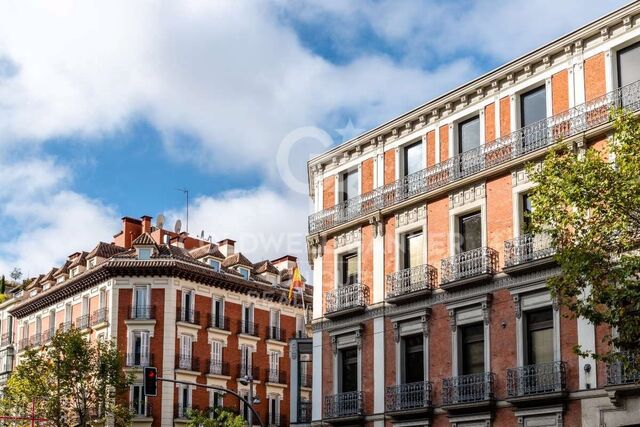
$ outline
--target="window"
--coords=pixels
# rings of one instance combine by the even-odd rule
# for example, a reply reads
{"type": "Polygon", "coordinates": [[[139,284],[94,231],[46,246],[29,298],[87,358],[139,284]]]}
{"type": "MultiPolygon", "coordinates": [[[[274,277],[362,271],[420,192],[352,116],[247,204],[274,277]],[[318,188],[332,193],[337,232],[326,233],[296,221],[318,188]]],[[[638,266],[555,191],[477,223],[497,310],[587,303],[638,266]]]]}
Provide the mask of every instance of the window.
{"type": "Polygon", "coordinates": [[[531,365],[552,362],[554,361],[553,342],[553,312],[551,307],[528,312],[525,315],[526,341],[526,364],[531,365]]]}
{"type": "Polygon", "coordinates": [[[520,196],[521,218],[521,231],[526,234],[530,228],[531,224],[531,217],[532,209],[531,200],[528,194],[526,192],[520,196]]]}
{"type": "Polygon", "coordinates": [[[42,288],[43,291],[45,291],[49,289],[51,285],[50,283],[45,283],[42,288]]]}
{"type": "Polygon", "coordinates": [[[65,315],[64,317],[65,323],[71,322],[72,318],[72,308],[71,303],[67,303],[66,305],[65,303],[65,315]]]}
{"type": "Polygon", "coordinates": [[[223,407],[223,399],[224,395],[220,392],[214,391],[210,391],[210,407],[213,408],[223,407]]]}
{"type": "Polygon", "coordinates": [[[187,289],[184,289],[182,293],[182,307],[181,311],[182,319],[180,319],[184,321],[193,323],[194,321],[195,291],[187,289]]]}
{"type": "Polygon", "coordinates": [[[350,253],[341,256],[341,284],[344,286],[355,284],[358,282],[358,258],[357,253],[350,253]]]}
{"type": "Polygon", "coordinates": [[[280,353],[276,351],[271,351],[269,354],[269,376],[268,381],[274,383],[279,383],[279,367],[280,353]]]}
{"type": "Polygon", "coordinates": [[[34,297],[38,293],[37,289],[33,289],[35,290],[32,290],[29,294],[30,297],[34,297]]]}
{"type": "Polygon", "coordinates": [[[179,411],[178,415],[181,417],[185,417],[187,414],[187,410],[191,408],[191,391],[189,387],[185,385],[179,385],[180,390],[179,395],[179,411]]]}
{"type": "Polygon", "coordinates": [[[220,265],[221,265],[219,260],[211,259],[209,259],[208,262],[214,271],[219,272],[220,272],[220,265]]]}
{"type": "Polygon", "coordinates": [[[280,310],[270,309],[270,338],[278,340],[284,338],[280,336],[280,310]]]}
{"type": "Polygon", "coordinates": [[[280,425],[279,415],[280,417],[280,400],[279,396],[269,396],[269,420],[268,425],[280,425]]]}
{"type": "Polygon", "coordinates": [[[211,359],[210,374],[222,374],[222,350],[223,342],[218,340],[213,340],[212,343],[211,355],[211,359]]]}
{"type": "Polygon", "coordinates": [[[221,297],[215,297],[213,300],[213,317],[212,326],[216,328],[224,328],[224,299],[221,297]]]}
{"type": "Polygon", "coordinates": [[[358,390],[358,352],[357,348],[341,349],[339,354],[340,360],[340,392],[344,393],[358,390]]]}
{"type": "MultiPolygon", "coordinates": [[[[65,279],[65,277],[63,276],[59,276],[56,281],[57,284],[63,283],[65,279]]],[[[22,292],[20,292],[20,295],[16,294],[17,297],[22,296],[22,292]]]]}
{"type": "Polygon", "coordinates": [[[410,175],[424,169],[423,162],[423,147],[422,142],[416,142],[416,143],[409,145],[404,148],[404,169],[403,167],[404,176],[410,175]]]}
{"type": "Polygon", "coordinates": [[[424,358],[423,335],[413,335],[402,338],[403,367],[403,383],[406,384],[424,381],[424,358]]]}
{"type": "Polygon", "coordinates": [[[471,150],[480,146],[480,121],[479,116],[475,116],[458,124],[458,153],[462,153],[471,150]]]}
{"type": "Polygon", "coordinates": [[[521,114],[520,118],[522,128],[544,119],[547,117],[546,94],[546,87],[543,85],[527,92],[520,96],[521,108],[521,114]]]}
{"type": "Polygon", "coordinates": [[[254,319],[254,304],[243,304],[242,323],[243,321],[242,328],[242,333],[253,334],[254,330],[253,317],[254,319]]]}
{"type": "Polygon", "coordinates": [[[462,375],[475,374],[484,372],[484,326],[481,322],[476,324],[460,326],[461,348],[461,360],[462,375]]]}
{"type": "Polygon", "coordinates": [[[180,335],[180,344],[179,367],[183,369],[191,370],[192,366],[191,361],[192,363],[192,337],[189,335],[180,335]]]}
{"type": "Polygon", "coordinates": [[[342,176],[342,182],[341,203],[355,197],[359,195],[359,177],[358,170],[354,170],[344,173],[342,176]]]}
{"type": "Polygon", "coordinates": [[[619,88],[630,84],[636,81],[640,80],[640,42],[638,42],[617,52],[618,75],[618,80],[619,88]]]}
{"type": "Polygon", "coordinates": [[[131,352],[129,355],[129,366],[149,366],[149,331],[134,331],[132,334],[131,352]]]}
{"type": "Polygon", "coordinates": [[[305,332],[304,334],[305,328],[305,323],[304,316],[300,315],[296,315],[296,337],[300,338],[305,337],[305,332]]]}
{"type": "Polygon", "coordinates": [[[475,213],[459,217],[458,228],[459,234],[458,253],[476,249],[482,246],[482,226],[481,215],[480,211],[475,213]]]}
{"type": "Polygon", "coordinates": [[[134,290],[134,297],[132,314],[132,318],[137,319],[143,319],[147,318],[150,314],[148,310],[148,288],[145,286],[137,286],[134,290]]]}
{"type": "Polygon", "coordinates": [[[143,385],[135,384],[131,386],[131,403],[134,416],[146,416],[146,401],[145,396],[143,392],[143,385]]]}
{"type": "Polygon", "coordinates": [[[423,264],[423,235],[421,231],[414,232],[404,235],[402,239],[403,243],[403,264],[402,268],[412,268],[423,264]]]}
{"type": "Polygon", "coordinates": [[[104,309],[102,308],[106,308],[107,300],[106,294],[106,290],[104,289],[100,289],[99,294],[99,308],[104,309]]]}
{"type": "Polygon", "coordinates": [[[250,271],[246,268],[239,267],[238,270],[244,279],[248,280],[249,278],[250,271]]]}
{"type": "Polygon", "coordinates": [[[243,344],[241,347],[241,376],[252,376],[252,355],[251,348],[247,345],[243,344]]]}
{"type": "Polygon", "coordinates": [[[150,248],[139,248],[138,251],[138,259],[141,260],[149,260],[151,257],[152,253],[152,249],[150,248]]]}

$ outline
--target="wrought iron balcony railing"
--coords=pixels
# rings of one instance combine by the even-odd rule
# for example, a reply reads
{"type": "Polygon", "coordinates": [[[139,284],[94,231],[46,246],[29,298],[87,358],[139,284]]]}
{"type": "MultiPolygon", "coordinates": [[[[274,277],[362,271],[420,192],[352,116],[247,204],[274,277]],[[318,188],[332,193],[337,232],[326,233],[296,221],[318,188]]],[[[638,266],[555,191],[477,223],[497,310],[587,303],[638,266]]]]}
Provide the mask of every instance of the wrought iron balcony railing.
{"type": "Polygon", "coordinates": [[[253,336],[258,337],[259,335],[258,325],[252,322],[239,320],[241,321],[238,321],[238,329],[237,333],[240,334],[250,335],[253,336]]]}
{"type": "Polygon", "coordinates": [[[634,356],[629,356],[629,362],[627,366],[621,361],[617,361],[608,365],[607,368],[607,386],[611,386],[633,384],[640,383],[640,365],[634,356]]]}
{"type": "Polygon", "coordinates": [[[153,366],[153,354],[147,354],[139,352],[134,352],[132,353],[127,353],[125,360],[125,366],[133,368],[140,368],[144,367],[153,366]]]}
{"type": "Polygon", "coordinates": [[[218,329],[222,330],[229,331],[229,318],[225,316],[223,316],[211,314],[209,317],[208,326],[208,328],[218,329]]]}
{"type": "Polygon", "coordinates": [[[266,368],[264,372],[265,374],[265,378],[266,382],[277,384],[287,384],[287,377],[286,372],[280,369],[276,369],[266,368]]]}
{"type": "Polygon", "coordinates": [[[487,247],[482,247],[468,251],[463,252],[441,260],[441,284],[446,285],[455,282],[480,276],[495,274],[498,266],[498,253],[494,249],[487,247]]]}
{"type": "Polygon", "coordinates": [[[29,346],[32,347],[40,346],[42,342],[41,339],[41,333],[36,333],[30,337],[29,340],[29,346]]]}
{"type": "Polygon", "coordinates": [[[386,411],[393,412],[409,410],[426,409],[430,408],[432,403],[432,384],[426,381],[410,383],[386,387],[386,397],[385,399],[386,411]]]}
{"type": "Polygon", "coordinates": [[[336,314],[340,312],[347,312],[360,309],[364,309],[369,303],[370,292],[368,286],[361,284],[354,284],[340,287],[326,294],[326,312],[324,316],[336,314]]]}
{"type": "Polygon", "coordinates": [[[640,80],[562,112],[534,123],[471,150],[456,155],[449,159],[361,195],[309,216],[308,227],[310,234],[320,232],[346,223],[384,208],[392,206],[418,195],[432,191],[459,180],[526,155],[609,122],[611,118],[611,108],[623,107],[632,111],[640,110],[640,80]]]}
{"type": "Polygon", "coordinates": [[[74,327],[74,323],[71,321],[65,321],[67,322],[60,323],[59,328],[58,328],[60,331],[67,332],[72,328],[74,327]]]}
{"type": "Polygon", "coordinates": [[[561,361],[531,365],[508,369],[507,372],[507,394],[509,398],[521,397],[566,391],[566,363],[561,361]]]}
{"type": "Polygon", "coordinates": [[[52,339],[55,334],[55,332],[53,328],[49,328],[49,329],[44,330],[41,335],[41,340],[43,344],[46,343],[48,343],[52,339]]]}
{"type": "Polygon", "coordinates": [[[178,308],[177,313],[176,320],[182,322],[193,324],[200,324],[200,312],[196,310],[186,309],[182,308],[178,308]]]}
{"type": "Polygon", "coordinates": [[[108,320],[108,309],[105,307],[96,310],[92,313],[91,318],[91,325],[94,326],[101,323],[106,323],[108,320]]]}
{"type": "Polygon", "coordinates": [[[130,306],[128,310],[128,320],[150,320],[155,319],[155,306],[136,305],[134,306],[130,306]]]}
{"type": "Polygon", "coordinates": [[[249,376],[253,378],[253,380],[259,380],[260,378],[259,371],[259,367],[255,366],[252,367],[241,364],[238,367],[237,374],[237,378],[243,378],[249,376]]]}
{"type": "Polygon", "coordinates": [[[444,406],[471,403],[478,403],[486,401],[490,401],[494,399],[494,393],[493,388],[495,380],[495,375],[489,371],[482,373],[465,375],[443,379],[442,388],[442,398],[444,406]]]}
{"type": "Polygon", "coordinates": [[[184,404],[177,404],[175,407],[174,411],[174,415],[176,419],[185,419],[189,416],[189,412],[192,410],[199,410],[199,407],[191,404],[186,404],[182,403],[184,404]]]}
{"type": "Polygon", "coordinates": [[[230,371],[229,370],[229,365],[227,362],[223,362],[214,360],[209,360],[208,362],[209,370],[209,374],[214,375],[221,375],[228,376],[230,371]]]}
{"type": "Polygon", "coordinates": [[[286,330],[282,328],[270,326],[268,327],[267,328],[267,335],[268,339],[284,342],[286,342],[287,337],[286,330]]]}
{"type": "Polygon", "coordinates": [[[289,424],[287,420],[286,415],[278,413],[274,414],[269,414],[268,421],[268,427],[278,427],[290,425],[289,424]]]}
{"type": "Polygon", "coordinates": [[[308,401],[301,401],[301,399],[298,403],[298,412],[297,417],[298,415],[297,422],[300,423],[310,423],[312,418],[312,403],[308,401]]]}
{"type": "Polygon", "coordinates": [[[79,316],[76,320],[75,323],[80,330],[89,328],[90,320],[90,316],[87,314],[79,316]]]}
{"type": "Polygon", "coordinates": [[[531,234],[527,234],[504,242],[505,264],[505,268],[513,267],[551,257],[555,254],[555,250],[552,244],[551,237],[547,234],[541,234],[535,235],[531,234]]]}
{"type": "Polygon", "coordinates": [[[188,354],[176,354],[176,363],[175,365],[176,369],[189,370],[189,371],[200,372],[200,362],[199,358],[193,356],[188,354]]]}
{"type": "Polygon", "coordinates": [[[4,333],[6,334],[3,334],[0,341],[0,345],[2,346],[6,346],[12,343],[12,335],[8,333],[4,333]]]}
{"type": "Polygon", "coordinates": [[[363,415],[363,402],[364,392],[360,391],[354,391],[330,395],[324,396],[324,405],[323,410],[324,418],[336,418],[359,417],[363,415]]]}
{"type": "Polygon", "coordinates": [[[430,265],[426,264],[415,267],[404,269],[386,276],[386,289],[387,299],[397,299],[405,296],[409,296],[417,292],[430,291],[436,286],[437,278],[437,269],[430,265]]]}
{"type": "Polygon", "coordinates": [[[152,404],[143,400],[141,401],[135,401],[130,404],[130,409],[131,413],[134,418],[146,418],[152,416],[152,404]]]}

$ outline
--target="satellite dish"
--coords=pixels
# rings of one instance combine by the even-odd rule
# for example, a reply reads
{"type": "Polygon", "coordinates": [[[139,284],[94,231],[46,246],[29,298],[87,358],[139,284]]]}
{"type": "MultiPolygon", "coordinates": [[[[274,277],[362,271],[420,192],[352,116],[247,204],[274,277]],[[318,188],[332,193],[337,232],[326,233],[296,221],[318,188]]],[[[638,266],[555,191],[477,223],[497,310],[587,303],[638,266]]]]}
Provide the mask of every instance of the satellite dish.
{"type": "Polygon", "coordinates": [[[180,219],[178,219],[175,224],[174,229],[175,233],[179,234],[181,231],[182,223],[180,219]]]}
{"type": "Polygon", "coordinates": [[[204,230],[202,230],[200,236],[200,237],[203,241],[205,233],[204,230]]]}
{"type": "Polygon", "coordinates": [[[156,226],[158,229],[162,229],[164,225],[165,221],[165,218],[163,214],[159,214],[157,217],[156,222],[156,226]]]}

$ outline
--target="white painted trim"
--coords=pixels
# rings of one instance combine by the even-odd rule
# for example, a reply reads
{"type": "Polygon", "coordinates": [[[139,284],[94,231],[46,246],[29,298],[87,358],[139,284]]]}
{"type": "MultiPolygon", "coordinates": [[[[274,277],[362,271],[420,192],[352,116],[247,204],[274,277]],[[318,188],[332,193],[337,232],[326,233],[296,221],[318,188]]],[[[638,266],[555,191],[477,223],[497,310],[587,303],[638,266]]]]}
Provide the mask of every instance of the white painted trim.
{"type": "Polygon", "coordinates": [[[378,317],[373,320],[373,371],[374,395],[374,413],[383,413],[385,409],[385,317],[378,317]]]}

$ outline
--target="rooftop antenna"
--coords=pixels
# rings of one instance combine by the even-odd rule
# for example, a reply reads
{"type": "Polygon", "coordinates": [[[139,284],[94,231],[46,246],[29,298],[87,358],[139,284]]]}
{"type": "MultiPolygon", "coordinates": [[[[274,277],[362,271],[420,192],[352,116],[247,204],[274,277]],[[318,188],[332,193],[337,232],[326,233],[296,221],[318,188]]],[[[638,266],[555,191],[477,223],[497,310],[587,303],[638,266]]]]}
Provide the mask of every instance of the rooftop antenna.
{"type": "Polygon", "coordinates": [[[174,229],[174,231],[176,234],[180,234],[182,226],[182,223],[180,219],[178,219],[175,224],[174,229]]]}
{"type": "Polygon", "coordinates": [[[188,234],[189,228],[189,191],[188,189],[176,188],[177,191],[179,191],[183,192],[186,196],[186,231],[188,234]]]}
{"type": "Polygon", "coordinates": [[[165,221],[165,218],[163,214],[161,213],[162,214],[158,214],[156,220],[156,226],[158,229],[162,229],[164,225],[165,221]]]}
{"type": "Polygon", "coordinates": [[[204,230],[202,230],[200,235],[200,239],[203,240],[204,240],[204,236],[205,234],[204,230]]]}
{"type": "Polygon", "coordinates": [[[212,241],[212,237],[210,234],[207,239],[211,244],[212,241]]]}

